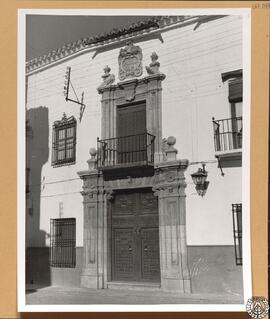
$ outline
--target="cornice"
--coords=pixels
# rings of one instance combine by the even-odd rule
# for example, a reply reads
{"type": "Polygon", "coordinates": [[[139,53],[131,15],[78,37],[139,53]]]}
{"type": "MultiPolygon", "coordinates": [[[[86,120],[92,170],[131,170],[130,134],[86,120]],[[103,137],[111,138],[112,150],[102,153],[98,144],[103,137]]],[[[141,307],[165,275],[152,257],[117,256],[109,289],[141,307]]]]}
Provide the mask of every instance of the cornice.
{"type": "MultiPolygon", "coordinates": [[[[105,92],[114,91],[118,89],[125,89],[126,87],[135,86],[136,86],[143,83],[148,83],[153,80],[157,80],[161,81],[165,79],[166,78],[165,74],[164,74],[160,72],[160,73],[155,74],[146,76],[145,77],[129,79],[124,81],[119,82],[116,84],[110,85],[106,87],[99,88],[97,89],[99,94],[103,94],[105,92]]],[[[156,92],[156,89],[152,89],[155,90],[156,92]]]]}
{"type": "Polygon", "coordinates": [[[48,67],[56,63],[91,50],[96,50],[100,48],[132,38],[137,37],[159,31],[164,31],[171,27],[181,27],[190,24],[197,23],[195,29],[202,23],[224,17],[220,15],[206,16],[190,16],[187,15],[183,16],[157,16],[128,26],[124,28],[113,29],[111,32],[101,34],[91,37],[81,39],[63,46],[46,54],[26,62],[26,75],[39,71],[45,67],[48,67]]]}
{"type": "Polygon", "coordinates": [[[108,33],[103,33],[93,37],[86,38],[80,39],[76,41],[63,46],[62,47],[52,51],[49,53],[33,59],[27,62],[26,63],[26,74],[28,74],[43,67],[64,59],[88,49],[97,49],[100,47],[132,37],[145,34],[160,29],[164,28],[173,24],[186,21],[195,17],[185,16],[165,16],[163,17],[154,17],[131,25],[125,28],[115,29],[108,33]]]}

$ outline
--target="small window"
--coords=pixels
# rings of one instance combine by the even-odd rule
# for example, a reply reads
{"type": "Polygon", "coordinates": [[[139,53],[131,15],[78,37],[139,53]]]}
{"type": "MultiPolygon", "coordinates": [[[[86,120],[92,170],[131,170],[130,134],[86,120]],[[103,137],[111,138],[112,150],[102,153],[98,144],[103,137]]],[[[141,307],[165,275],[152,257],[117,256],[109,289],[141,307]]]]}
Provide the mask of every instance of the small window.
{"type": "Polygon", "coordinates": [[[76,218],[61,218],[59,219],[51,219],[50,240],[50,264],[52,267],[67,268],[74,268],[76,265],[76,218]]]}
{"type": "Polygon", "coordinates": [[[76,120],[73,116],[69,118],[66,117],[65,112],[61,121],[56,121],[53,126],[53,143],[52,166],[59,166],[67,164],[74,164],[76,159],[76,120]]]}

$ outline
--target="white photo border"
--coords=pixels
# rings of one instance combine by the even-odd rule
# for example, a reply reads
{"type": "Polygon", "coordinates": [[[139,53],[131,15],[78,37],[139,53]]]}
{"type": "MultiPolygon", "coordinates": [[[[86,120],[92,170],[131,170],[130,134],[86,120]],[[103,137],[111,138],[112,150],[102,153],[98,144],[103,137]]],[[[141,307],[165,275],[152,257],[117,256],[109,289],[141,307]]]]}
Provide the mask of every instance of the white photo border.
{"type": "Polygon", "coordinates": [[[215,8],[207,9],[181,9],[175,8],[173,9],[59,9],[18,9],[17,50],[17,98],[17,178],[17,271],[17,307],[19,312],[137,312],[215,312],[219,311],[226,312],[244,312],[246,302],[252,295],[251,250],[250,207],[250,126],[251,118],[250,114],[251,70],[251,9],[247,8],[225,9],[219,9],[215,8]],[[26,305],[25,280],[25,74],[26,16],[30,14],[35,15],[74,15],[82,16],[101,15],[105,16],[122,15],[225,15],[242,15],[243,47],[242,46],[243,59],[243,110],[246,110],[243,114],[244,129],[243,140],[242,183],[243,221],[243,268],[244,300],[244,304],[197,304],[143,305],[48,305],[26,305]]]}

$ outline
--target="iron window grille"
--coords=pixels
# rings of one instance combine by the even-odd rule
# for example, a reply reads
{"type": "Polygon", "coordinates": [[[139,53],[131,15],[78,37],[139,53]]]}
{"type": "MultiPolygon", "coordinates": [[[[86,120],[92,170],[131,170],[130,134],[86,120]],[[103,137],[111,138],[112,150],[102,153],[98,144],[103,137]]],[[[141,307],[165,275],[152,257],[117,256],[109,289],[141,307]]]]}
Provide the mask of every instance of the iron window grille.
{"type": "Polygon", "coordinates": [[[68,118],[64,113],[62,120],[54,122],[53,129],[53,139],[52,150],[53,148],[52,157],[52,166],[59,166],[67,164],[74,164],[76,159],[76,119],[72,116],[68,118]]]}
{"type": "Polygon", "coordinates": [[[235,255],[236,265],[242,265],[242,204],[232,204],[232,208],[233,226],[234,243],[235,251],[235,255]]]}
{"type": "Polygon", "coordinates": [[[30,191],[30,168],[26,168],[25,177],[26,175],[26,186],[25,184],[26,188],[26,193],[28,194],[30,191]]]}
{"type": "Polygon", "coordinates": [[[61,218],[59,219],[51,219],[50,226],[50,264],[52,267],[67,268],[74,268],[76,265],[76,218],[61,218]]]}

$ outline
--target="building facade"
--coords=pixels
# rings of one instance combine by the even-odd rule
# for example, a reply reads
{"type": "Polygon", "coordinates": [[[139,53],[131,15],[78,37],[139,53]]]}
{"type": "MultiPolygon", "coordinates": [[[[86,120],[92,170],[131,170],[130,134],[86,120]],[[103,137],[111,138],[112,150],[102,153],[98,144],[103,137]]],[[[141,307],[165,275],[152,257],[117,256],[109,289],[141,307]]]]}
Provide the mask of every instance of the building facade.
{"type": "Polygon", "coordinates": [[[243,278],[241,262],[242,146],[242,16],[168,16],[154,17],[121,30],[78,41],[27,63],[26,93],[27,144],[26,177],[26,279],[28,284],[80,286],[101,289],[109,289],[122,287],[176,291],[183,293],[219,293],[243,297],[243,278]],[[199,183],[195,188],[194,180],[199,183]]]}

